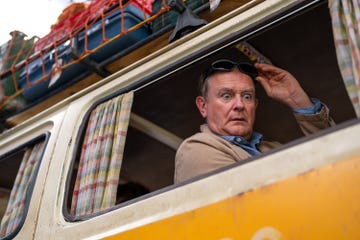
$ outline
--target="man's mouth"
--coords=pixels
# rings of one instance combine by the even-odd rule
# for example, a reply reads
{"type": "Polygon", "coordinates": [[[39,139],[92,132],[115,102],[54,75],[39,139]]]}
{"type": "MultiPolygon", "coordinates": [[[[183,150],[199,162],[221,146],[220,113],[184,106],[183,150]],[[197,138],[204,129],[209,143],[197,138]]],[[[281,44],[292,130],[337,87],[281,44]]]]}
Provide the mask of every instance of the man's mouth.
{"type": "Polygon", "coordinates": [[[230,121],[235,122],[246,122],[245,118],[234,118],[230,119],[230,121]]]}

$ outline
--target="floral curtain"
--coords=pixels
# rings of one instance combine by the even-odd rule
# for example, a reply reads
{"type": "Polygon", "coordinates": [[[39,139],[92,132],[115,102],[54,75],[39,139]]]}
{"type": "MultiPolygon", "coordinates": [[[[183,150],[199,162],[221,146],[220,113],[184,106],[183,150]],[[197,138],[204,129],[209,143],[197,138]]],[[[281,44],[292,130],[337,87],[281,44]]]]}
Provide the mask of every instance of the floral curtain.
{"type": "Polygon", "coordinates": [[[88,124],[81,151],[79,166],[72,199],[71,213],[76,216],[81,216],[97,212],[108,208],[115,205],[117,188],[122,161],[125,142],[130,116],[133,99],[133,91],[112,99],[97,106],[91,113],[88,124]]]}
{"type": "Polygon", "coordinates": [[[360,2],[357,0],[329,0],[329,7],[332,20],[333,31],[336,51],[339,67],[347,90],[350,98],[354,106],[354,108],[358,117],[360,116],[360,31],[360,2]]]}
{"type": "Polygon", "coordinates": [[[12,189],[6,211],[2,219],[0,229],[0,237],[3,237],[12,232],[18,227],[20,223],[24,216],[24,209],[26,204],[29,199],[27,199],[28,195],[32,193],[28,190],[34,180],[35,180],[34,175],[37,171],[41,158],[43,152],[44,142],[42,142],[37,144],[30,148],[26,149],[12,189]]]}

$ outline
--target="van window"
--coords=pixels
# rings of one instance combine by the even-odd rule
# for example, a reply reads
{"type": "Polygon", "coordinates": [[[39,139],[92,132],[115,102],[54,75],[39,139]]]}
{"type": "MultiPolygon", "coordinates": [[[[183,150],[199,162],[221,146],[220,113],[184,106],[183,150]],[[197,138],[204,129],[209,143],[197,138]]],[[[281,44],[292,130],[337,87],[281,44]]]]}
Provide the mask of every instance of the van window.
{"type": "MultiPolygon", "coordinates": [[[[134,95],[121,165],[116,187],[112,196],[118,195],[112,201],[108,208],[117,205],[122,206],[146,198],[147,193],[163,189],[173,184],[174,172],[174,161],[177,148],[184,139],[199,131],[199,127],[204,121],[196,108],[194,100],[197,95],[197,82],[200,75],[209,63],[220,58],[228,58],[236,61],[241,54],[245,54],[255,61],[267,62],[283,68],[294,75],[308,94],[321,100],[330,108],[332,117],[337,124],[356,117],[355,113],[345,88],[337,63],[332,34],[330,17],[326,2],[322,2],[278,22],[277,18],[269,19],[257,26],[244,37],[244,33],[239,33],[209,48],[197,53],[185,60],[181,59],[176,67],[163,66],[165,70],[146,82],[134,87],[134,95]]],[[[278,103],[268,98],[263,90],[259,88],[256,92],[260,102],[254,129],[269,138],[285,144],[303,136],[291,112],[278,103]]],[[[71,210],[71,196],[73,191],[77,170],[82,168],[75,162],[72,178],[70,176],[67,200],[67,212],[71,210]]]]}
{"type": "Polygon", "coordinates": [[[72,190],[69,194],[71,201],[70,211],[73,216],[77,217],[90,215],[109,208],[115,205],[121,165],[122,165],[123,153],[130,115],[133,98],[133,93],[129,92],[106,101],[98,105],[91,111],[86,126],[86,130],[81,141],[81,147],[78,158],[75,164],[72,190]]]}
{"type": "Polygon", "coordinates": [[[32,191],[36,178],[38,170],[42,157],[45,145],[45,136],[24,145],[15,150],[8,153],[3,156],[0,156],[0,167],[1,171],[0,178],[0,216],[1,220],[0,231],[0,237],[9,237],[16,234],[20,229],[25,219],[28,207],[31,199],[32,191]]]}

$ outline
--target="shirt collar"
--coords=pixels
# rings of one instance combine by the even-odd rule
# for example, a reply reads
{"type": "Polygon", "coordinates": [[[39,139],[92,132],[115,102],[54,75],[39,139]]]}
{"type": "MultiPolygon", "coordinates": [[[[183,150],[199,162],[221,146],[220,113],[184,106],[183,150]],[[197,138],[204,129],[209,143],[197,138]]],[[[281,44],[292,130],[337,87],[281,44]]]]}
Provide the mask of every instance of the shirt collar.
{"type": "Polygon", "coordinates": [[[240,147],[247,152],[252,156],[255,156],[261,154],[257,147],[261,142],[263,138],[263,135],[257,132],[253,132],[253,133],[249,141],[245,140],[243,137],[239,136],[222,136],[213,132],[208,128],[207,124],[203,124],[200,128],[202,132],[210,132],[231,143],[235,145],[240,147]]]}
{"type": "Polygon", "coordinates": [[[245,140],[243,137],[239,136],[223,136],[213,132],[208,128],[208,124],[206,123],[201,126],[201,130],[204,131],[209,131],[218,136],[230,142],[234,143],[238,145],[241,144],[245,144],[256,148],[261,142],[263,138],[263,135],[260,133],[254,131],[249,141],[245,140]]]}
{"type": "Polygon", "coordinates": [[[263,138],[263,136],[262,134],[257,132],[253,132],[252,136],[251,137],[248,141],[243,138],[244,137],[238,136],[219,136],[228,141],[234,143],[238,145],[248,145],[255,148],[260,144],[263,138]]]}

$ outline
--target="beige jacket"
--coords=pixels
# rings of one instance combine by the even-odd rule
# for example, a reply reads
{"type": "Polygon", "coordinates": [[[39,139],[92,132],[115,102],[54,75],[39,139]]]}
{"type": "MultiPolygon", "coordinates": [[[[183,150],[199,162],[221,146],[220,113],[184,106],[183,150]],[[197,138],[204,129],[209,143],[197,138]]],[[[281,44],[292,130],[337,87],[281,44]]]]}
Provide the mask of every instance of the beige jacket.
{"type": "MultiPolygon", "coordinates": [[[[245,159],[251,157],[250,154],[241,148],[225,140],[211,132],[209,128],[205,125],[201,126],[200,132],[184,140],[177,151],[175,159],[175,171],[174,182],[177,183],[199,175],[204,174],[223,167],[245,159]]],[[[304,134],[307,135],[328,127],[335,124],[329,116],[329,111],[327,107],[323,106],[320,112],[314,115],[294,114],[299,125],[304,134]]],[[[275,147],[280,146],[280,143],[274,142],[262,141],[259,147],[260,152],[264,152],[275,147]]]]}

